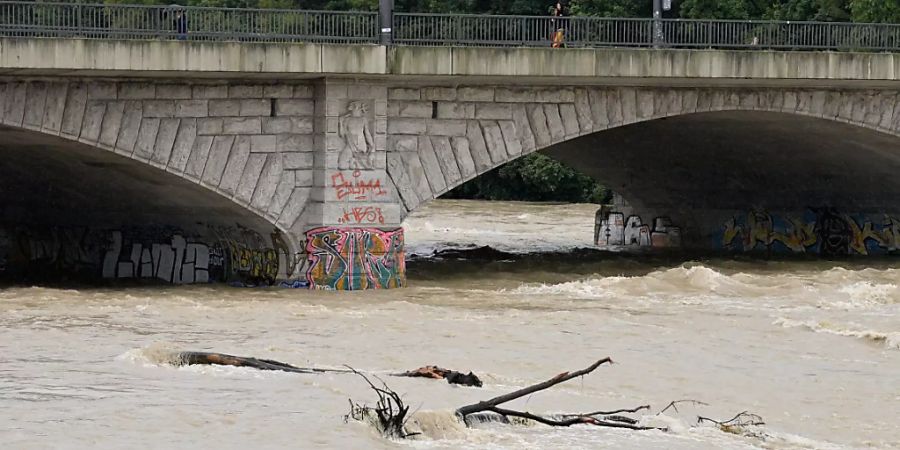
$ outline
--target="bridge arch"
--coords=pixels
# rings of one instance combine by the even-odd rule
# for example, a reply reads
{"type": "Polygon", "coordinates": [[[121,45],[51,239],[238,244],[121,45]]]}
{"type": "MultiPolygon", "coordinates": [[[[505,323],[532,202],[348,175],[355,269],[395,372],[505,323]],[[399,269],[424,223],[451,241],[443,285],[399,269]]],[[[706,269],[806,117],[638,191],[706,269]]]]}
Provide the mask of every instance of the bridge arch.
{"type": "MultiPolygon", "coordinates": [[[[764,210],[777,221],[787,222],[816,213],[810,211],[826,207],[857,218],[856,247],[864,254],[867,240],[889,247],[899,243],[886,230],[893,227],[893,214],[900,213],[900,204],[892,200],[900,191],[887,181],[900,167],[900,108],[896,91],[801,89],[734,87],[708,88],[499,88],[456,89],[456,101],[436,102],[436,117],[427,120],[425,135],[412,140],[405,136],[392,136],[401,151],[389,156],[389,170],[409,211],[472,178],[532,152],[541,151],[581,169],[605,183],[632,203],[619,221],[635,214],[652,235],[655,219],[679,228],[685,245],[705,247],[711,242],[724,242],[723,223],[733,217],[745,230],[748,215],[764,210]],[[466,119],[441,119],[441,111],[462,111],[466,119]],[[445,139],[440,133],[455,125],[459,134],[445,139]],[[617,154],[625,154],[620,162],[610,161],[617,154]],[[404,171],[392,158],[413,169],[404,171]],[[708,172],[714,176],[705,182],[700,178],[708,172]],[[767,161],[772,163],[767,172],[761,166],[767,161]],[[466,162],[468,150],[474,164],[466,162]],[[457,174],[450,163],[456,161],[457,174]]],[[[404,118],[403,103],[393,111],[407,129],[413,119],[404,118]]],[[[728,242],[719,246],[756,249],[755,240],[744,245],[728,242]]],[[[435,91],[426,89],[418,93],[425,99],[435,91]]],[[[801,233],[789,226],[784,233],[801,233]]],[[[793,250],[804,247],[792,241],[793,250]]],[[[812,234],[812,224],[802,231],[812,234]]],[[[740,238],[749,239],[746,229],[740,238]]]]}
{"type": "MultiPolygon", "coordinates": [[[[19,280],[37,274],[94,279],[98,277],[152,279],[175,283],[218,281],[265,284],[301,276],[304,261],[302,235],[293,228],[309,194],[297,190],[295,165],[278,151],[275,135],[262,135],[262,115],[269,116],[274,99],[249,98],[264,86],[205,85],[71,80],[0,82],[0,199],[4,206],[0,221],[0,274],[19,280]]],[[[295,103],[293,86],[282,86],[280,97],[295,103]]]]}

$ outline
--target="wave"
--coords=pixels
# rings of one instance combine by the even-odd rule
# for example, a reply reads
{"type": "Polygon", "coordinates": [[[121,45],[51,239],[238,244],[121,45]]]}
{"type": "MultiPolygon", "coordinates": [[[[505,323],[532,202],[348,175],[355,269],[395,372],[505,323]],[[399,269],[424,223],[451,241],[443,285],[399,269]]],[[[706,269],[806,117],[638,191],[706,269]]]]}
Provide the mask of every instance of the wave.
{"type": "Polygon", "coordinates": [[[772,324],[779,325],[785,328],[800,328],[815,332],[855,338],[875,343],[882,344],[887,348],[900,350],[900,332],[886,332],[857,328],[853,328],[826,321],[822,321],[810,320],[802,321],[784,318],[778,318],[772,324]]]}

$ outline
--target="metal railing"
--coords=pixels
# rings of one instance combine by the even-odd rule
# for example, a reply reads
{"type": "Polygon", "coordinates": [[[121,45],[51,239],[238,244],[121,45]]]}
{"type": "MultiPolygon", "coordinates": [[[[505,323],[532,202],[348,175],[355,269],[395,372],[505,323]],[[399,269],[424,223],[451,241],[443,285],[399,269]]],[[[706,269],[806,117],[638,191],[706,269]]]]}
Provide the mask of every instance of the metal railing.
{"type": "MultiPolygon", "coordinates": [[[[664,19],[660,20],[587,17],[565,17],[394,13],[392,25],[392,43],[401,45],[514,46],[550,47],[558,30],[562,30],[560,47],[624,47],[723,48],[900,51],[900,25],[888,24],[664,19]]],[[[0,1],[0,36],[27,37],[71,37],[105,39],[183,39],[207,41],[379,43],[383,26],[377,12],[350,12],[92,4],[25,1],[0,1]]]]}
{"type": "Polygon", "coordinates": [[[418,13],[395,13],[393,27],[394,43],[408,45],[505,46],[550,46],[558,29],[563,31],[562,45],[569,47],[598,47],[607,46],[630,47],[709,48],[742,48],[763,49],[900,51],[900,24],[874,24],[807,22],[668,19],[659,20],[588,17],[562,17],[428,14],[418,13]]]}
{"type": "Polygon", "coordinates": [[[29,2],[23,1],[0,1],[0,35],[22,37],[63,37],[105,39],[180,39],[220,41],[286,42],[290,41],[347,43],[352,42],[378,42],[378,13],[372,12],[350,12],[192,7],[29,2]]]}

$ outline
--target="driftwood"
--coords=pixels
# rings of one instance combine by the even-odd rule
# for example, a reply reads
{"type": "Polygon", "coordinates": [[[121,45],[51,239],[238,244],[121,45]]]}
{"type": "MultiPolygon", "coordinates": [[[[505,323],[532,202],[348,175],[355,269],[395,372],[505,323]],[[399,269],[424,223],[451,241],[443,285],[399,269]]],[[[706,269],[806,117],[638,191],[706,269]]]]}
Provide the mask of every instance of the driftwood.
{"type": "Polygon", "coordinates": [[[311,374],[318,373],[355,373],[355,371],[348,369],[327,369],[321,368],[299,367],[273,360],[236,356],[218,353],[200,352],[181,352],[177,354],[176,361],[182,365],[216,365],[242,367],[248,367],[262,370],[283,371],[287,372],[311,374]]]}
{"type": "Polygon", "coordinates": [[[405,433],[405,425],[408,418],[409,407],[403,403],[401,396],[387,386],[383,380],[378,379],[383,387],[376,386],[368,377],[352,368],[348,367],[351,372],[360,376],[379,397],[375,407],[358,404],[349,399],[350,411],[345,417],[345,422],[352,418],[358,421],[368,421],[373,424],[380,433],[389,438],[407,438],[420,433],[405,433]]]}
{"type": "Polygon", "coordinates": [[[468,374],[443,368],[436,366],[429,365],[413,370],[405,372],[393,374],[393,376],[408,377],[418,377],[434,379],[446,379],[449,384],[458,384],[467,386],[482,387],[483,383],[479,378],[470,371],[468,374]]]}
{"type": "MultiPolygon", "coordinates": [[[[458,408],[455,413],[468,426],[467,415],[483,412],[491,412],[506,417],[517,417],[531,420],[547,425],[564,427],[579,424],[585,424],[608,427],[642,430],[661,429],[654,427],[647,427],[638,425],[636,420],[622,416],[604,416],[602,411],[589,414],[567,414],[556,417],[541,416],[527,412],[507,409],[499,407],[499,405],[548,388],[575,378],[589,374],[605,363],[612,363],[611,359],[607,357],[597,361],[587,368],[572,372],[564,372],[546,381],[506,394],[484,401],[458,408]]],[[[634,412],[650,407],[642,406],[637,408],[614,411],[611,413],[634,412]]]]}

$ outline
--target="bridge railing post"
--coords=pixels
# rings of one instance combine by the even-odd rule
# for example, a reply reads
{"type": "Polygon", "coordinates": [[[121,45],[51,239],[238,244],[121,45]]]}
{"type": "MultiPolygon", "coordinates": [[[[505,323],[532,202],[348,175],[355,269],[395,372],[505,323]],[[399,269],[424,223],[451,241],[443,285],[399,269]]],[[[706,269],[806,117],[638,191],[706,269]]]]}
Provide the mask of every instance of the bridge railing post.
{"type": "Polygon", "coordinates": [[[381,45],[391,45],[393,42],[393,22],[394,0],[379,0],[379,5],[380,39],[381,45]]]}

